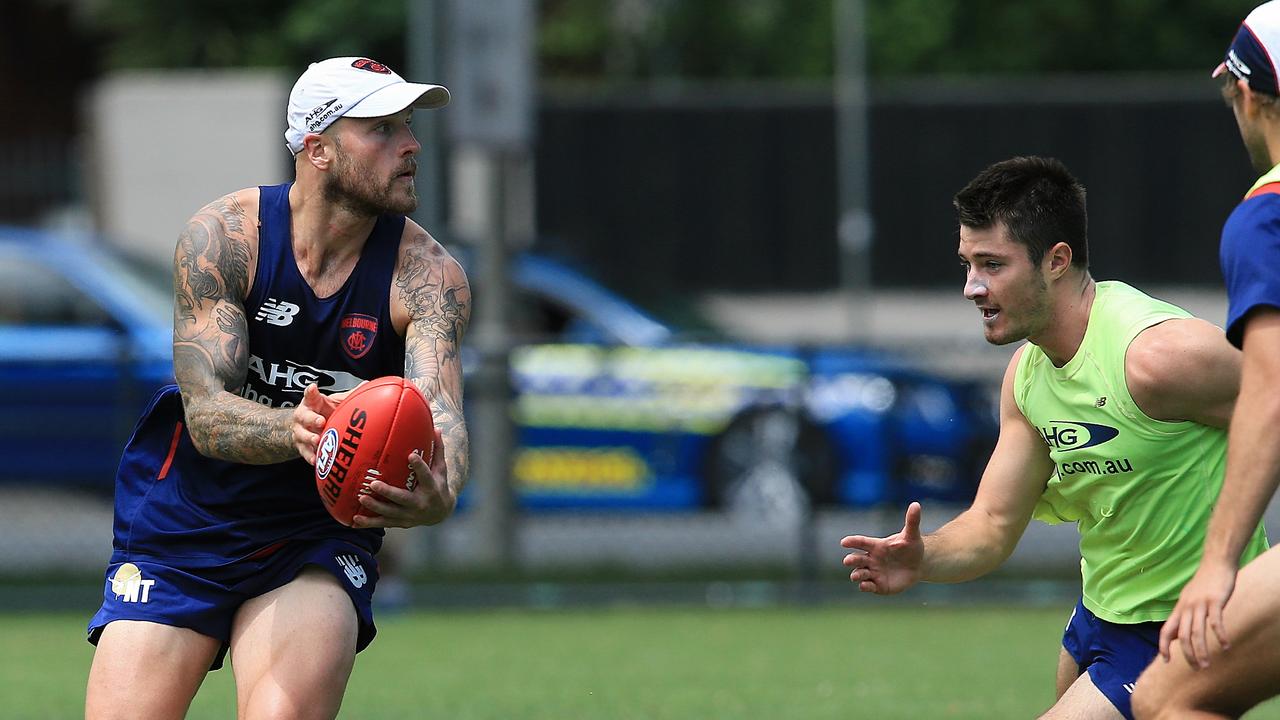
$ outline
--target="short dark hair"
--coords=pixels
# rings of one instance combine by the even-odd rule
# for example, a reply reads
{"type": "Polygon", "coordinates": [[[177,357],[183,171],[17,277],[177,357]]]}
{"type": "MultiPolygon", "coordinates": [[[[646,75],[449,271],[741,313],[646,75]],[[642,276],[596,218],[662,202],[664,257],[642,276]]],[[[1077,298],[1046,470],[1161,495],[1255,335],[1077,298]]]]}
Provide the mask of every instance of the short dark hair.
{"type": "Polygon", "coordinates": [[[961,225],[976,229],[988,229],[1000,221],[1006,228],[1011,240],[1024,245],[1032,262],[1038,265],[1049,249],[1059,242],[1065,242],[1072,249],[1072,266],[1088,269],[1086,190],[1061,162],[1053,158],[1026,156],[1000,161],[986,168],[958,193],[953,200],[961,225]]]}
{"type": "MultiPolygon", "coordinates": [[[[1232,106],[1234,101],[1241,93],[1238,83],[1240,78],[1230,72],[1225,72],[1219,77],[1221,94],[1228,107],[1232,106]]],[[[1266,111],[1274,116],[1280,109],[1280,97],[1257,89],[1253,89],[1254,101],[1266,111]]]]}

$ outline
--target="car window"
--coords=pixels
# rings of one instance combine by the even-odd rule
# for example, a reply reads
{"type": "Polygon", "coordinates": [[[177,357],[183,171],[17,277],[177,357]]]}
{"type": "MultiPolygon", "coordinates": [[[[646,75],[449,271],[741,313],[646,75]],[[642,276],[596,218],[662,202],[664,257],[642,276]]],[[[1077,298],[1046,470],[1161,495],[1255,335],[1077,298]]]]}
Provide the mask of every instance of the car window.
{"type": "Polygon", "coordinates": [[[102,326],[109,323],[109,317],[95,301],[47,266],[21,257],[8,257],[0,265],[0,325],[21,326],[102,326]]]}
{"type": "Polygon", "coordinates": [[[172,322],[174,301],[172,263],[157,262],[136,254],[103,254],[94,259],[101,270],[112,278],[112,282],[128,296],[138,300],[136,308],[151,317],[152,321],[168,327],[172,322]]]}
{"type": "Polygon", "coordinates": [[[511,322],[515,338],[520,342],[609,342],[614,340],[608,334],[579,314],[575,310],[541,295],[519,288],[513,288],[511,322]]]}

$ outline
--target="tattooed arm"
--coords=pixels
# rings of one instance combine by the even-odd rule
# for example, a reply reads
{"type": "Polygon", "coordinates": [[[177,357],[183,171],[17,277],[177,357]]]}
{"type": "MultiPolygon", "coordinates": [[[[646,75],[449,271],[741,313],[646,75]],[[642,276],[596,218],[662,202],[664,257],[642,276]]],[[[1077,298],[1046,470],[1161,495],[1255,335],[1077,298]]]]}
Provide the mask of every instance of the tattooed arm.
{"type": "Polygon", "coordinates": [[[245,382],[249,358],[247,321],[242,304],[249,288],[252,252],[246,226],[254,228],[253,215],[247,214],[241,202],[256,202],[256,190],[227,195],[196,212],[178,239],[174,267],[175,309],[173,342],[174,372],[183,397],[188,431],[196,448],[206,456],[243,463],[258,464],[274,463],[297,457],[292,430],[292,410],[273,409],[240,397],[237,393],[245,382]]]}
{"type": "Polygon", "coordinates": [[[410,527],[436,524],[451,516],[469,473],[469,440],[462,409],[463,381],[459,346],[470,317],[471,295],[465,273],[444,248],[413,222],[407,220],[391,290],[391,315],[397,329],[405,328],[405,377],[413,381],[430,401],[436,430],[429,464],[418,454],[406,458],[418,482],[411,488],[395,487],[376,479],[368,483],[369,492],[361,495],[358,502],[374,515],[358,514],[353,517],[353,527],[410,527]]]}
{"type": "Polygon", "coordinates": [[[442,436],[449,484],[455,495],[462,490],[469,475],[469,438],[463,414],[463,376],[460,353],[460,344],[470,319],[471,295],[467,278],[461,267],[443,247],[415,226],[416,235],[403,249],[395,281],[398,298],[408,312],[409,320],[405,335],[406,350],[405,377],[412,380],[431,402],[435,426],[442,436]]]}

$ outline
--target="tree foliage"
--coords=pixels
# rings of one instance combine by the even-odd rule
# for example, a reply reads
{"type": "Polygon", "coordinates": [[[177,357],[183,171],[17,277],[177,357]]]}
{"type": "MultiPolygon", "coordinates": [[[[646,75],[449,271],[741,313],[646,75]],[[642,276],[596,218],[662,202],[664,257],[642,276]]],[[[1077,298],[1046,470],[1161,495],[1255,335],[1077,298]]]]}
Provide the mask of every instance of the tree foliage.
{"type": "Polygon", "coordinates": [[[367,2],[363,0],[320,0],[265,2],[254,0],[101,0],[89,20],[107,39],[107,65],[116,68],[215,68],[257,66],[299,66],[323,57],[357,55],[377,57],[394,66],[403,66],[406,10],[405,2],[367,2]]]}
{"type": "MultiPolygon", "coordinates": [[[[874,75],[1200,70],[1216,62],[1253,1],[1181,0],[864,0],[869,71],[874,75]]],[[[825,78],[832,73],[834,37],[833,0],[542,0],[538,4],[538,63],[543,77],[587,79],[722,78],[825,78]]],[[[97,0],[89,16],[95,32],[105,39],[108,67],[211,67],[300,65],[320,57],[347,54],[373,55],[394,66],[403,65],[408,0],[281,0],[269,3],[251,0],[97,0]]]]}
{"type": "Polygon", "coordinates": [[[565,77],[688,78],[825,77],[831,74],[833,38],[831,1],[747,0],[551,0],[542,5],[538,43],[544,75],[565,77]]]}
{"type": "Polygon", "coordinates": [[[1213,0],[1046,0],[891,0],[867,3],[869,64],[872,74],[1026,73],[1203,70],[1217,65],[1242,19],[1256,3],[1213,0]]]}

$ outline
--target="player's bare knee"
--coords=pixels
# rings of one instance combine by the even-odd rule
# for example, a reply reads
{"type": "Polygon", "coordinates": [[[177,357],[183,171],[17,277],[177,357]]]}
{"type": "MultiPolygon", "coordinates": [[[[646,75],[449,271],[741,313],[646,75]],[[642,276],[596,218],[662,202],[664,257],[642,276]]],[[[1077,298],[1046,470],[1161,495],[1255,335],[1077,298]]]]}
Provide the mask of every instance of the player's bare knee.
{"type": "Polygon", "coordinates": [[[1139,694],[1136,690],[1130,703],[1135,720],[1153,720],[1158,717],[1158,707],[1151,703],[1146,694],[1139,694]]]}
{"type": "MultiPolygon", "coordinates": [[[[1150,670],[1141,676],[1136,684],[1131,700],[1131,706],[1135,720],[1154,720],[1170,716],[1166,713],[1171,699],[1168,693],[1162,693],[1152,686],[1156,683],[1149,678],[1150,670]]],[[[1161,662],[1158,658],[1155,662],[1161,662]]]]}
{"type": "Polygon", "coordinates": [[[277,686],[259,688],[244,705],[240,711],[241,720],[333,720],[337,715],[341,700],[341,694],[336,698],[327,698],[323,692],[317,695],[291,692],[277,686]]]}
{"type": "Polygon", "coordinates": [[[258,702],[246,709],[243,720],[299,720],[302,716],[298,708],[281,693],[276,693],[268,700],[258,702]]]}

